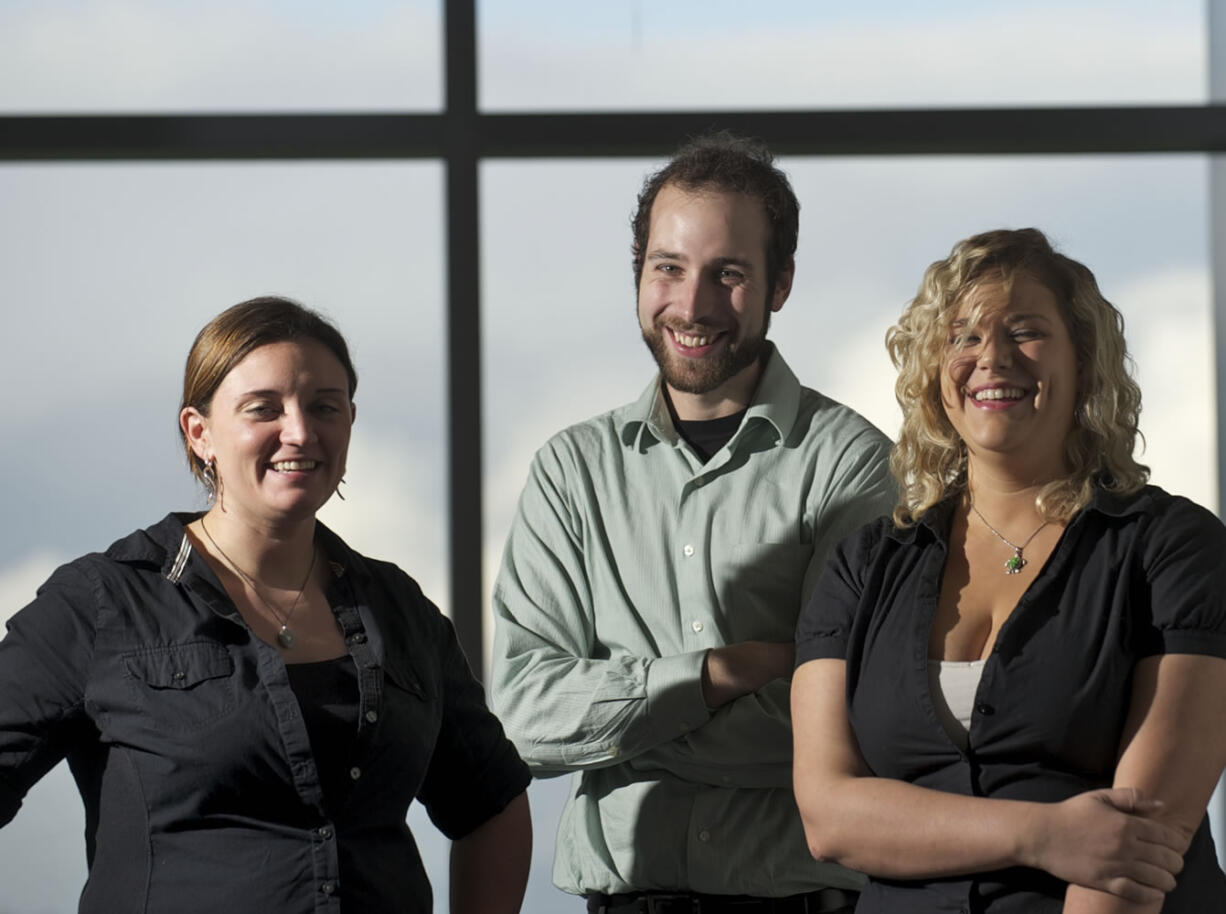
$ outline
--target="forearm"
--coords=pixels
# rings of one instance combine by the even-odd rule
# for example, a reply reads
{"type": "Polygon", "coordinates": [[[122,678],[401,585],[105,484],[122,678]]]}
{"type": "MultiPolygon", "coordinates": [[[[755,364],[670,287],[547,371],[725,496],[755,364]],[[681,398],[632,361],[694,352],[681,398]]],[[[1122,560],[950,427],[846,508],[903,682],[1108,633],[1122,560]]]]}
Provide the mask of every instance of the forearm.
{"type": "Polygon", "coordinates": [[[825,659],[802,664],[793,677],[792,709],[795,726],[795,794],[812,854],[881,877],[916,879],[968,874],[1018,865],[1041,869],[1067,882],[1095,886],[1126,897],[1155,898],[1175,885],[1171,873],[1178,871],[1177,837],[1165,826],[1147,819],[1156,809],[1135,790],[1094,790],[1058,803],[1034,803],[954,794],[872,776],[859,750],[845,709],[845,661],[825,659]]]}
{"type": "Polygon", "coordinates": [[[605,660],[584,659],[541,647],[527,654],[496,655],[491,692],[495,709],[521,755],[539,777],[622,763],[704,724],[711,717],[702,699],[699,681],[703,654],[698,652],[662,658],[615,657],[605,660]]]}
{"type": "Polygon", "coordinates": [[[788,698],[789,682],[779,679],[718,709],[702,726],[647,751],[632,761],[636,770],[661,769],[685,781],[719,788],[792,788],[792,737],[788,698]]]}
{"type": "MultiPolygon", "coordinates": [[[[1180,854],[1185,853],[1204,816],[1206,805],[1226,760],[1226,741],[1220,727],[1220,695],[1226,686],[1226,662],[1214,657],[1191,655],[1170,655],[1146,658],[1136,666],[1125,734],[1113,785],[1139,789],[1163,804],[1152,816],[1180,836],[1180,854]]],[[[1163,902],[1135,903],[1080,886],[1070,886],[1064,909],[1067,914],[1158,914],[1163,902]]]]}
{"type": "Polygon", "coordinates": [[[450,858],[450,914],[517,914],[521,907],[531,859],[532,834],[527,793],[521,793],[501,812],[464,837],[452,843],[450,858]]]}
{"type": "Polygon", "coordinates": [[[903,879],[931,878],[980,872],[1018,865],[1037,866],[1037,848],[1046,811],[1041,804],[966,796],[923,788],[896,780],[870,777],[855,777],[810,784],[798,773],[795,789],[811,851],[816,859],[835,862],[874,876],[903,879]]]}
{"type": "Polygon", "coordinates": [[[744,696],[751,695],[775,680],[789,678],[794,664],[794,642],[743,641],[712,648],[707,651],[703,664],[701,681],[704,700],[709,708],[719,708],[744,696]]]}

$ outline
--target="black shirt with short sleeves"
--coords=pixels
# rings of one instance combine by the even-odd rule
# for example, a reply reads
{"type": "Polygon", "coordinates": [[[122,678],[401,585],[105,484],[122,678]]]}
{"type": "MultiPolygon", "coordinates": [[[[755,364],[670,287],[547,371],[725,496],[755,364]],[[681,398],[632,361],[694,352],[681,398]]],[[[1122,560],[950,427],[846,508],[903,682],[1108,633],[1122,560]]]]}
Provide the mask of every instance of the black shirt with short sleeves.
{"type": "MultiPolygon", "coordinates": [[[[849,718],[864,759],[874,774],[957,794],[1055,803],[1085,791],[1110,786],[1130,700],[1133,668],[1144,657],[1169,653],[1204,654],[1226,659],[1226,528],[1205,509],[1151,485],[1128,497],[1099,492],[1070,522],[1052,555],[1003,625],[982,671],[965,752],[950,739],[936,712],[928,678],[928,649],[948,543],[953,501],[932,508],[913,528],[897,529],[888,517],[872,523],[840,543],[797,623],[796,664],[819,658],[845,659],[849,718]]],[[[982,912],[996,914],[1061,912],[1065,883],[1037,869],[1017,867],[994,872],[922,881],[871,880],[856,912],[982,912]]],[[[1204,818],[1185,857],[1185,867],[1163,909],[1166,914],[1226,913],[1226,883],[1204,818]]]]}
{"type": "Polygon", "coordinates": [[[325,593],[345,640],[347,657],[312,669],[289,670],[276,648],[254,637],[211,569],[184,534],[191,515],[172,516],[57,570],[29,606],[14,615],[0,647],[0,825],[12,819],[30,785],[66,756],[84,800],[89,877],[79,904],[82,914],[146,911],[182,914],[367,914],[425,914],[433,910],[430,885],[404,816],[416,798],[447,837],[460,838],[505,808],[531,778],[492,712],[458,645],[452,625],[397,566],[363,557],[320,524],[315,537],[332,570],[325,593]]]}

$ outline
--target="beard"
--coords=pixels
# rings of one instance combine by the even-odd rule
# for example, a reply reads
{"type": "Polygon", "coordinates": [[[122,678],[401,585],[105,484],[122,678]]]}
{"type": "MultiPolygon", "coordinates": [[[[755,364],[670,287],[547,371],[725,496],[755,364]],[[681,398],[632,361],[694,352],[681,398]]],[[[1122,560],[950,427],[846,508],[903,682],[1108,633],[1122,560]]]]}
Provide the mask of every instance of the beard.
{"type": "MultiPolygon", "coordinates": [[[[688,394],[705,394],[713,391],[754,363],[761,357],[766,344],[766,336],[770,321],[770,311],[768,307],[761,332],[723,347],[715,354],[706,357],[689,359],[678,356],[671,348],[665,337],[666,325],[656,321],[651,328],[642,330],[642,338],[652,354],[666,383],[673,389],[688,394]]],[[[684,332],[690,332],[690,328],[675,328],[684,332]]],[[[699,327],[696,332],[701,334],[703,328],[699,327]]]]}

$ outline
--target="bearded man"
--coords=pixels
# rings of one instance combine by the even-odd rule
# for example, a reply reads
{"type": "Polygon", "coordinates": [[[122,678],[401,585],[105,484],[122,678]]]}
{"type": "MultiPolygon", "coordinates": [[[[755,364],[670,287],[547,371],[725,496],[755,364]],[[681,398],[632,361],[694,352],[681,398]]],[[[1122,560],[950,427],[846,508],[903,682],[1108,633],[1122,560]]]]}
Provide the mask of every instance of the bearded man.
{"type": "Polygon", "coordinates": [[[767,337],[771,315],[783,307],[793,286],[799,205],[789,182],[763,146],[727,133],[695,139],[643,184],[632,226],[639,326],[660,370],[637,401],[560,432],[535,455],[492,597],[496,619],[492,696],[509,735],[538,778],[574,772],[573,785],[558,832],[553,882],[601,914],[851,911],[861,879],[858,874],[810,858],[792,792],[789,690],[796,618],[834,542],[894,506],[886,437],[854,411],[802,386],[767,337]]]}

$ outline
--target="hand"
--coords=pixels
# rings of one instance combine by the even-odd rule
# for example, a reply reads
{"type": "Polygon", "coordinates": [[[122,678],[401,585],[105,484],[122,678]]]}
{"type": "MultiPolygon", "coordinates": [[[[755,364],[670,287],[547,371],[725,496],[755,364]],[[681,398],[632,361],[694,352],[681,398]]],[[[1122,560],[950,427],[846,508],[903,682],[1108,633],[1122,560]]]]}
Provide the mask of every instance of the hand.
{"type": "Polygon", "coordinates": [[[745,641],[709,650],[704,660],[702,675],[702,688],[704,700],[709,708],[717,708],[728,702],[757,690],[775,679],[790,677],[794,664],[794,642],[745,641]]]}
{"type": "Polygon", "coordinates": [[[1152,818],[1163,809],[1162,804],[1144,797],[1140,791],[1131,787],[1091,791],[1043,808],[1044,818],[1034,850],[1034,865],[1068,882],[1109,893],[1133,902],[1142,903],[1159,901],[1175,887],[1175,875],[1181,871],[1187,840],[1177,831],[1152,818]]]}

